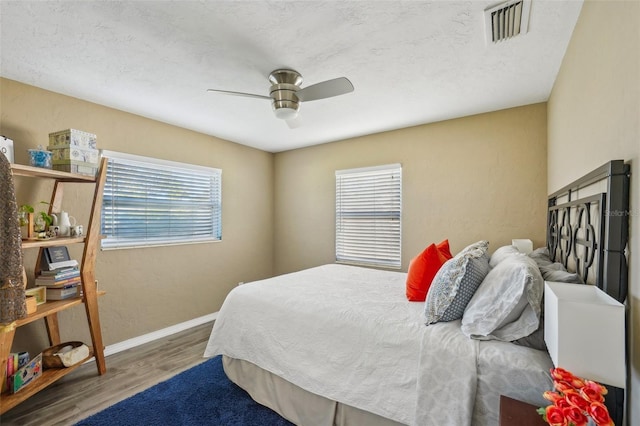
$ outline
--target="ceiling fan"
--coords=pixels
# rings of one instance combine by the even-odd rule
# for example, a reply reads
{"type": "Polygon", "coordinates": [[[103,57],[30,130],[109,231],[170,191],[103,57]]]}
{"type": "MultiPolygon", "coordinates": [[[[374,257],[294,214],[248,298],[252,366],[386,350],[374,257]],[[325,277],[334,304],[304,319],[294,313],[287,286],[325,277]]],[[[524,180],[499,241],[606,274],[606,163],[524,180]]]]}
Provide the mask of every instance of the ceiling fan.
{"type": "Polygon", "coordinates": [[[296,127],[294,119],[297,117],[300,102],[305,102],[328,98],[349,93],[355,89],[352,84],[346,77],[341,77],[321,82],[302,88],[300,86],[303,80],[301,74],[294,70],[288,69],[278,69],[270,73],[268,79],[272,84],[269,91],[269,96],[239,92],[214,89],[207,89],[208,92],[270,100],[276,117],[287,121],[290,127],[296,127]]]}

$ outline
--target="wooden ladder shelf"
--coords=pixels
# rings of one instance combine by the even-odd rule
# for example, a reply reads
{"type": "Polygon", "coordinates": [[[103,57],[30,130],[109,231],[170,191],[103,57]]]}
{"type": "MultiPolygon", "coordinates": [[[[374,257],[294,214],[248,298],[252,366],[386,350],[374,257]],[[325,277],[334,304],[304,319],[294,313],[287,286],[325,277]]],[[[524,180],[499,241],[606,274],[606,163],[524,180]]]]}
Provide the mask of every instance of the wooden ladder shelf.
{"type": "MultiPolygon", "coordinates": [[[[0,372],[3,372],[0,384],[4,382],[7,360],[10,353],[15,333],[19,327],[44,318],[50,345],[57,345],[61,343],[58,316],[59,312],[80,304],[84,304],[93,347],[87,360],[94,356],[99,375],[106,374],[106,367],[98,306],[98,296],[105,293],[97,290],[97,283],[95,279],[95,263],[100,241],[100,221],[103,193],[106,177],[107,159],[103,157],[96,177],[86,176],[64,172],[15,164],[12,164],[12,171],[14,176],[51,179],[55,181],[48,213],[61,211],[65,183],[95,183],[89,221],[84,236],[67,238],[61,237],[48,240],[23,240],[22,249],[39,248],[39,253],[35,268],[36,276],[40,271],[40,260],[44,247],[74,244],[84,244],[83,255],[80,264],[82,287],[82,297],[52,301],[39,305],[37,311],[8,325],[3,326],[0,330],[0,372]]],[[[15,394],[4,393],[0,395],[0,414],[4,413],[77,368],[82,361],[71,367],[55,369],[46,369],[41,376],[15,394]]]]}

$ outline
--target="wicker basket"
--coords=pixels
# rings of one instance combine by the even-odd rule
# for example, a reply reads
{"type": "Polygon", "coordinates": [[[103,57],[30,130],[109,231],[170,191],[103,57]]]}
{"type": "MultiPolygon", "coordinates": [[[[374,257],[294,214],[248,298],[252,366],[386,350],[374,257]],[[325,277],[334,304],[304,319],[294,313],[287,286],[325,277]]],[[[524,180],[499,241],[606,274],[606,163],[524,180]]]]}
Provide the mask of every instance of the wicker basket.
{"type": "Polygon", "coordinates": [[[82,346],[85,343],[78,341],[72,341],[70,342],[65,342],[48,348],[43,351],[42,354],[43,367],[46,369],[59,368],[65,368],[65,367],[60,358],[56,354],[60,352],[64,348],[68,346],[75,348],[82,346]]]}

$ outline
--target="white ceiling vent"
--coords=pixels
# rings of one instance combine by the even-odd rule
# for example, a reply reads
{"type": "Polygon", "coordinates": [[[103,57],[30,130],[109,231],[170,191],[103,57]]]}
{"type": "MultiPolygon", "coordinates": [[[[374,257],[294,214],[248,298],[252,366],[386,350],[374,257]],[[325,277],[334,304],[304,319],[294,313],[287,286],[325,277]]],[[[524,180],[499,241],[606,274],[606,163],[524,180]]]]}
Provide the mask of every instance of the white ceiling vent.
{"type": "Polygon", "coordinates": [[[487,44],[496,43],[527,32],[530,12],[531,0],[511,0],[489,8],[484,11],[485,17],[486,40],[487,44]]]}

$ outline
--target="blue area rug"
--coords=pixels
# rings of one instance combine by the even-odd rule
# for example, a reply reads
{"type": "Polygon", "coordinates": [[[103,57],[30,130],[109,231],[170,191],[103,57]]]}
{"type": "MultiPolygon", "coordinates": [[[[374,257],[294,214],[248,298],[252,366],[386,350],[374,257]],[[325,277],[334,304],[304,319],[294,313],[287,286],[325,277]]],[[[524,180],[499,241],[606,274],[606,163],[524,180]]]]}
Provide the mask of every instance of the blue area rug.
{"type": "Polygon", "coordinates": [[[223,371],[221,357],[218,356],[181,373],[168,380],[118,403],[78,423],[79,426],[162,425],[213,425],[218,426],[293,425],[273,411],[253,401],[247,393],[228,379],[223,371]]]}

